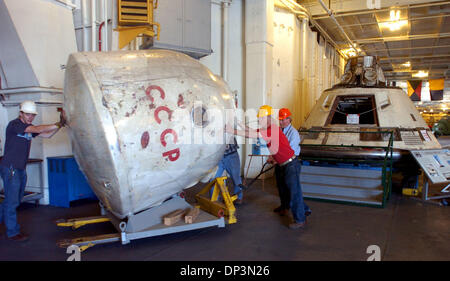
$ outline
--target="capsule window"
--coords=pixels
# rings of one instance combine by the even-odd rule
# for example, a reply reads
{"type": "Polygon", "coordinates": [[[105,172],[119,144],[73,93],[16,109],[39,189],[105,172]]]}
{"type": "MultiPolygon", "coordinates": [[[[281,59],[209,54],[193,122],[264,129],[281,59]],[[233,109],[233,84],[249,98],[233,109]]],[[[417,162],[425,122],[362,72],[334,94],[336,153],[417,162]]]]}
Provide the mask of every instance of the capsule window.
{"type": "Polygon", "coordinates": [[[374,125],[378,126],[377,109],[376,110],[375,100],[373,95],[366,95],[364,96],[337,96],[334,103],[327,120],[326,125],[347,124],[370,125],[374,125]],[[351,117],[352,122],[348,123],[351,117]]]}
{"type": "Polygon", "coordinates": [[[199,106],[194,106],[193,110],[192,111],[191,116],[195,126],[198,127],[204,128],[205,127],[209,124],[209,118],[207,110],[203,105],[199,106]]]}

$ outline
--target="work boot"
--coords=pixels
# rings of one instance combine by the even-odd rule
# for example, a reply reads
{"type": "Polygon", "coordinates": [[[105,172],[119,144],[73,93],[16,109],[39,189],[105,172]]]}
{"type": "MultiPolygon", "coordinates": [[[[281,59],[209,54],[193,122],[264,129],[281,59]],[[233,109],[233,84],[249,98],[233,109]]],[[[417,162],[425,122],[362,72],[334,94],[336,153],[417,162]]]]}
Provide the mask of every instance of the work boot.
{"type": "Polygon", "coordinates": [[[306,221],[300,223],[298,222],[294,222],[290,224],[289,223],[289,228],[291,229],[295,229],[304,228],[306,224],[306,221]]]}
{"type": "Polygon", "coordinates": [[[247,189],[247,186],[243,185],[244,184],[239,184],[239,188],[240,187],[242,191],[247,189]]]}
{"type": "Polygon", "coordinates": [[[281,207],[283,206],[278,206],[280,207],[275,208],[273,211],[277,213],[281,216],[286,216],[284,215],[288,214],[289,210],[284,208],[281,207]]]}
{"type": "Polygon", "coordinates": [[[29,238],[29,236],[25,234],[21,233],[20,233],[16,235],[11,237],[8,237],[8,240],[11,240],[17,242],[23,242],[28,240],[29,238]]]}
{"type": "Polygon", "coordinates": [[[312,214],[312,210],[308,209],[310,210],[305,211],[305,216],[310,216],[312,214]]]}
{"type": "Polygon", "coordinates": [[[278,207],[273,210],[273,212],[278,213],[283,210],[285,209],[281,206],[278,207]]]}
{"type": "Polygon", "coordinates": [[[233,202],[234,204],[235,205],[242,205],[243,203],[243,199],[237,199],[233,202]]]}

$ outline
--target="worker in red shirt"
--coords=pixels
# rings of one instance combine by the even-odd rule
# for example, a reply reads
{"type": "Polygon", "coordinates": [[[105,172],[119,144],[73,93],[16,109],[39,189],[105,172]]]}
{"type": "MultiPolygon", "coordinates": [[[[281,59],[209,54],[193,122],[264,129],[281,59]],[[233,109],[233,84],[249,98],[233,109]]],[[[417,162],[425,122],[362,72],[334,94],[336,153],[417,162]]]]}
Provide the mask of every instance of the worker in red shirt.
{"type": "Polygon", "coordinates": [[[259,128],[255,130],[246,126],[244,130],[235,129],[227,124],[226,128],[226,132],[248,138],[258,138],[262,137],[266,142],[272,158],[282,169],[284,176],[286,185],[289,189],[291,198],[290,203],[294,221],[289,224],[289,228],[294,229],[303,228],[306,223],[305,209],[300,182],[300,163],[290,145],[288,140],[281,130],[277,125],[277,121],[271,118],[273,110],[268,104],[260,107],[257,115],[259,128]]]}
{"type": "MultiPolygon", "coordinates": [[[[288,108],[283,108],[279,110],[278,118],[281,130],[288,140],[291,148],[293,149],[295,156],[299,157],[301,148],[300,145],[301,139],[299,134],[297,130],[291,124],[292,120],[291,113],[288,108]]],[[[286,215],[289,211],[290,207],[290,194],[289,189],[286,185],[286,181],[284,177],[284,168],[276,163],[276,161],[270,156],[267,162],[275,165],[275,176],[280,198],[281,205],[273,210],[275,212],[282,216],[286,215]]],[[[305,215],[308,216],[313,212],[311,210],[304,201],[305,215]]]]}

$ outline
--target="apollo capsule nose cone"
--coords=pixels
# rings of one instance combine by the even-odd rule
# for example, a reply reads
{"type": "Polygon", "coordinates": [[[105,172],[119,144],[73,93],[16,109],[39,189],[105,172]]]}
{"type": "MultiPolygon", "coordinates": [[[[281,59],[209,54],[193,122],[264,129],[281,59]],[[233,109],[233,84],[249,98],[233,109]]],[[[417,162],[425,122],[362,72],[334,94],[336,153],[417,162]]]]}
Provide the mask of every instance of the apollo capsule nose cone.
{"type": "Polygon", "coordinates": [[[184,54],[165,50],[147,50],[143,51],[132,51],[77,53],[70,55],[65,73],[64,107],[67,117],[74,156],[93,190],[105,207],[118,217],[122,218],[157,205],[178,192],[193,185],[213,170],[223,155],[225,144],[222,136],[226,109],[235,109],[233,97],[226,83],[199,62],[184,54]]]}

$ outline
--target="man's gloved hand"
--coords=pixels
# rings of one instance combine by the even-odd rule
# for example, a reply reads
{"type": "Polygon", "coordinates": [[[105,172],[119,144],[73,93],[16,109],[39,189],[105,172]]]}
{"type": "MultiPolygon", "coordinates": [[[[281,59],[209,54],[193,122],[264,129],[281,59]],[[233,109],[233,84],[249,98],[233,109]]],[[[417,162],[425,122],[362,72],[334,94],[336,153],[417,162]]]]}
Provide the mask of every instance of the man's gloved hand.
{"type": "Polygon", "coordinates": [[[65,117],[65,113],[63,109],[60,114],[60,120],[59,122],[61,126],[62,127],[66,125],[67,121],[65,117]]]}
{"type": "Polygon", "coordinates": [[[269,156],[267,160],[267,164],[268,163],[273,165],[277,163],[276,162],[272,156],[269,156]]]}
{"type": "Polygon", "coordinates": [[[55,124],[58,128],[64,127],[66,125],[67,121],[66,122],[64,111],[61,111],[60,115],[60,119],[58,123],[57,121],[55,124]]]}

